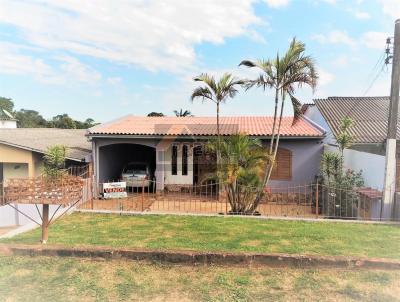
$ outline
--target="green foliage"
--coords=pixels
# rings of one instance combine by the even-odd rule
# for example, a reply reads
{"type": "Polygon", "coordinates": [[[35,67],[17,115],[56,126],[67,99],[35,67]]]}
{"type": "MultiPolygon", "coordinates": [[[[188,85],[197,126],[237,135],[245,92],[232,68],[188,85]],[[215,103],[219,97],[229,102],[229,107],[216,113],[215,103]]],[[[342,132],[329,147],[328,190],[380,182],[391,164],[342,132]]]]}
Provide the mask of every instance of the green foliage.
{"type": "Polygon", "coordinates": [[[49,123],[50,127],[54,128],[69,129],[77,129],[76,124],[74,120],[66,114],[61,114],[63,115],[58,115],[54,117],[53,118],[49,123]]]}
{"type": "Polygon", "coordinates": [[[340,130],[337,136],[337,141],[339,146],[340,154],[329,152],[325,152],[322,157],[321,166],[321,170],[325,187],[325,196],[320,196],[325,199],[325,210],[327,215],[337,217],[353,217],[357,215],[356,211],[358,207],[359,196],[355,191],[355,189],[364,186],[364,181],[362,175],[362,171],[356,172],[349,169],[345,171],[343,169],[343,155],[344,149],[348,148],[352,145],[353,137],[349,132],[354,122],[349,118],[344,118],[341,123],[340,130]]]}
{"type": "Polygon", "coordinates": [[[14,108],[14,104],[11,98],[0,97],[0,108],[3,109],[7,110],[10,113],[12,113],[14,108]]]}
{"type": "Polygon", "coordinates": [[[46,121],[37,111],[31,110],[21,109],[15,113],[15,117],[18,121],[18,127],[23,128],[44,128],[48,126],[46,121]]]}
{"type": "Polygon", "coordinates": [[[265,162],[268,158],[260,140],[251,138],[243,134],[235,134],[220,141],[216,140],[211,141],[207,146],[209,150],[214,152],[220,149],[220,163],[217,175],[227,194],[227,197],[232,209],[232,212],[245,214],[254,212],[255,208],[255,202],[258,189],[262,182],[261,180],[263,175],[265,162]]]}
{"type": "Polygon", "coordinates": [[[335,183],[341,173],[342,165],[342,160],[340,156],[336,153],[330,152],[326,152],[322,154],[321,167],[322,174],[325,180],[329,183],[335,183]]]}
{"type": "Polygon", "coordinates": [[[147,115],[149,117],[161,117],[166,116],[162,113],[156,112],[152,112],[147,115]]]}
{"type": "Polygon", "coordinates": [[[315,67],[315,63],[312,57],[305,55],[305,45],[303,42],[299,41],[294,38],[285,54],[281,57],[278,52],[274,59],[252,61],[244,60],[239,65],[250,67],[255,67],[261,70],[259,77],[255,79],[246,81],[246,88],[259,87],[265,89],[273,89],[276,91],[278,100],[279,94],[282,99],[282,107],[287,95],[290,98],[295,120],[301,115],[301,103],[294,95],[296,88],[300,88],[304,85],[308,85],[314,90],[317,85],[318,75],[315,67]]]}
{"type": "MultiPolygon", "coordinates": [[[[260,87],[264,90],[273,89],[275,93],[275,107],[271,141],[270,139],[269,153],[273,160],[265,165],[265,174],[262,189],[268,182],[271,175],[279,144],[281,127],[285,101],[289,97],[293,109],[294,115],[293,123],[295,123],[301,115],[301,103],[295,96],[296,90],[304,85],[311,87],[314,91],[317,85],[318,76],[313,58],[305,54],[305,44],[299,41],[294,38],[285,54],[281,57],[278,52],[274,59],[261,60],[253,61],[245,60],[238,64],[251,68],[256,68],[260,70],[259,76],[255,79],[249,80],[245,80],[245,86],[247,90],[253,87],[260,87]]],[[[258,200],[261,198],[259,194],[258,200]]]]}
{"type": "Polygon", "coordinates": [[[47,152],[44,156],[44,161],[43,174],[46,178],[51,179],[57,179],[62,176],[66,173],[65,167],[66,153],[66,147],[62,145],[55,145],[48,148],[47,152]]]}
{"type": "Polygon", "coordinates": [[[58,115],[54,117],[48,121],[37,111],[28,109],[21,109],[17,111],[14,111],[14,104],[12,100],[8,98],[0,97],[0,108],[6,110],[10,113],[18,120],[18,127],[23,128],[52,128],[75,129],[86,129],[95,126],[96,124],[94,120],[90,118],[87,119],[83,122],[74,120],[66,114],[58,115]]]}
{"type": "MultiPolygon", "coordinates": [[[[217,81],[214,77],[207,74],[202,74],[199,76],[194,78],[194,81],[198,82],[202,82],[203,86],[198,87],[192,92],[191,99],[193,101],[199,98],[203,101],[210,101],[216,104],[217,108],[216,112],[217,120],[217,132],[218,140],[220,135],[219,114],[219,108],[220,104],[225,102],[229,98],[234,98],[238,91],[236,87],[239,85],[244,85],[245,82],[234,77],[229,73],[225,73],[217,81]]],[[[218,151],[217,149],[217,157],[219,157],[218,151]]]]}

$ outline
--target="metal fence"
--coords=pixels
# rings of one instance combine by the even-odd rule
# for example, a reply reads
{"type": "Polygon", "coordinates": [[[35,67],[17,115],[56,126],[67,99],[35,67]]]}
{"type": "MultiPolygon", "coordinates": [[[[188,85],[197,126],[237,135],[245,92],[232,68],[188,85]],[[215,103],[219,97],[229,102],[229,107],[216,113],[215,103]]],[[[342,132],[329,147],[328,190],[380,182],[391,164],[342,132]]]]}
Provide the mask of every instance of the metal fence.
{"type": "MultiPolygon", "coordinates": [[[[202,185],[192,185],[168,186],[163,190],[157,190],[158,183],[151,181],[147,181],[140,186],[127,187],[127,196],[122,198],[106,198],[101,194],[79,205],[80,209],[99,211],[141,212],[162,213],[181,213],[235,215],[255,215],[271,217],[316,218],[327,218],[361,220],[399,220],[399,210],[395,201],[389,205],[383,205],[381,192],[367,188],[352,190],[314,183],[287,187],[269,187],[264,190],[256,207],[246,211],[236,211],[232,210],[245,207],[236,206],[241,203],[253,202],[259,192],[257,188],[241,186],[237,187],[239,197],[230,196],[225,186],[212,181],[202,185]],[[390,212],[389,217],[386,213],[390,212]]],[[[102,192],[102,183],[92,185],[94,191],[102,192]]]]}

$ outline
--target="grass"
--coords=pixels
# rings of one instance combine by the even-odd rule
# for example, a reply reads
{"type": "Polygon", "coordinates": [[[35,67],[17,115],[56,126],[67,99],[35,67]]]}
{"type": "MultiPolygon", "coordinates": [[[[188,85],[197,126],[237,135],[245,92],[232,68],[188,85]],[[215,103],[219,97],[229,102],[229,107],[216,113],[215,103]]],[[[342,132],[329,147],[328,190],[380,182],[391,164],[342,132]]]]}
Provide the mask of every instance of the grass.
{"type": "MultiPolygon", "coordinates": [[[[101,246],[160,249],[184,249],[200,251],[259,252],[270,252],[308,254],[361,256],[400,259],[400,227],[392,225],[360,224],[354,223],[317,222],[248,219],[241,217],[211,217],[159,215],[127,216],[92,214],[75,213],[51,225],[49,233],[49,244],[60,244],[68,246],[101,245],[101,246]]],[[[31,244],[38,244],[40,237],[40,228],[13,238],[0,241],[3,242],[31,244]]]]}
{"type": "Polygon", "coordinates": [[[209,266],[190,266],[164,265],[156,263],[143,263],[118,260],[108,261],[97,261],[85,259],[38,257],[0,257],[0,301],[7,301],[204,301],[362,301],[400,301],[400,271],[381,271],[315,270],[225,267],[209,266]]]}

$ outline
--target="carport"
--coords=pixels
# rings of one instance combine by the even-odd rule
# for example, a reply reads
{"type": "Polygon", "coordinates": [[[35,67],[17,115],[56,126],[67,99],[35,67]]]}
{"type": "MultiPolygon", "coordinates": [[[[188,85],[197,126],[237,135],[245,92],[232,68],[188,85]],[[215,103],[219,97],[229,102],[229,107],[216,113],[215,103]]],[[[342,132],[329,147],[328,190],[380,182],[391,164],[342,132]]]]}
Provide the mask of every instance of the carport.
{"type": "Polygon", "coordinates": [[[150,169],[150,178],[153,179],[155,175],[156,163],[156,148],[140,144],[126,143],[116,143],[99,147],[98,152],[98,159],[99,163],[98,168],[98,179],[100,183],[120,180],[121,174],[124,167],[129,163],[135,162],[136,163],[145,163],[149,165],[150,169]]]}

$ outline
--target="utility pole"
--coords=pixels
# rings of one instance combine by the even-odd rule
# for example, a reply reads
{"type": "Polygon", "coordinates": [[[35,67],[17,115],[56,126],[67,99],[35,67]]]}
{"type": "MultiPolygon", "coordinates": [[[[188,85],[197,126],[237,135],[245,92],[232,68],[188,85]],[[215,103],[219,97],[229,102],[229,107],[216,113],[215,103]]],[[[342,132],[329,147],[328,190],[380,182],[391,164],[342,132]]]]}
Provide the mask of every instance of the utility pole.
{"type": "Polygon", "coordinates": [[[388,132],[387,131],[386,147],[385,175],[383,197],[383,204],[381,218],[386,219],[391,219],[394,202],[394,198],[396,186],[396,141],[399,98],[400,74],[400,19],[395,21],[395,32],[393,48],[392,76],[391,83],[390,104],[389,109],[388,132]]]}

